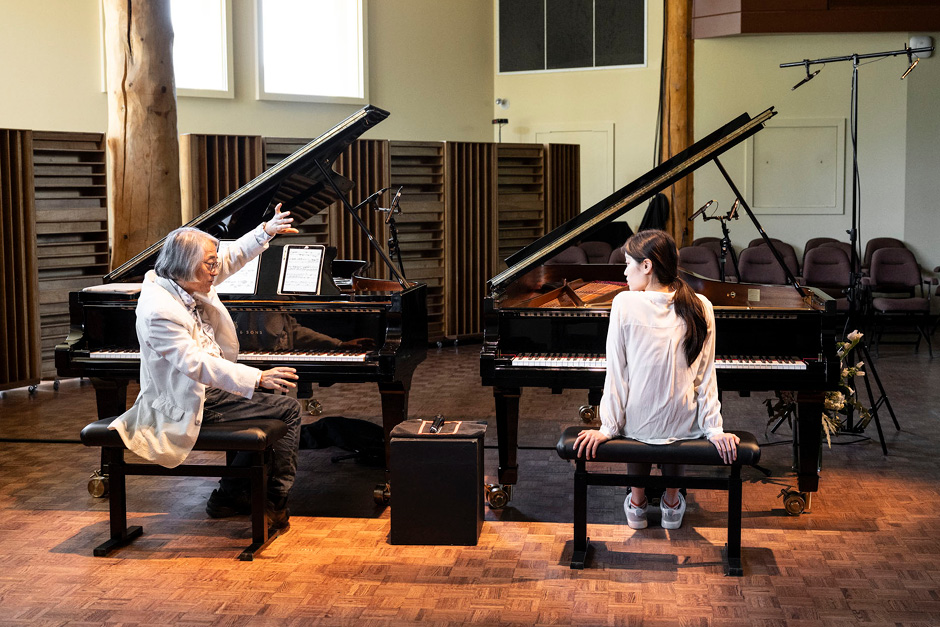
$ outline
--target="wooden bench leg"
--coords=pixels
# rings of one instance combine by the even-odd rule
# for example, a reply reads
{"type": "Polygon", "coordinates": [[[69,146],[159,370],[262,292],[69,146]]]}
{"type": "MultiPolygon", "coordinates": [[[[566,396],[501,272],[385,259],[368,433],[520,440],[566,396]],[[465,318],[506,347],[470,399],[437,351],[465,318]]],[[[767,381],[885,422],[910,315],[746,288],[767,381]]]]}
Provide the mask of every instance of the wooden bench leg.
{"type": "Polygon", "coordinates": [[[110,539],[94,549],[93,554],[96,558],[106,556],[114,550],[129,543],[142,534],[142,526],[127,527],[126,512],[126,482],[125,465],[122,448],[102,448],[103,469],[109,476],[109,513],[110,539]]]}
{"type": "Polygon", "coordinates": [[[265,508],[267,500],[267,469],[263,452],[254,452],[252,456],[252,463],[249,470],[250,476],[252,542],[239,556],[240,561],[252,561],[255,554],[259,552],[271,542],[277,534],[269,535],[268,523],[265,508]]]}
{"type": "Polygon", "coordinates": [[[728,481],[728,537],[726,549],[727,553],[727,576],[743,576],[741,547],[742,490],[741,467],[733,464],[728,481]]]}
{"type": "Polygon", "coordinates": [[[570,569],[584,569],[590,540],[587,536],[587,495],[588,479],[584,459],[578,459],[574,478],[574,528],[573,551],[570,569]]]}

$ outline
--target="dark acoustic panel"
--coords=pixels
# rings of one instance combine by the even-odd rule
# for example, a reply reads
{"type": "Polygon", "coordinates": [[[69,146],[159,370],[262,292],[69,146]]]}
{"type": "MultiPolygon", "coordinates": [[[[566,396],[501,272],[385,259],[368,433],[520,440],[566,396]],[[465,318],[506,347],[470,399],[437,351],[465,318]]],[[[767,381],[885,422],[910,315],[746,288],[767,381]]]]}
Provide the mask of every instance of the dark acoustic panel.
{"type": "Polygon", "coordinates": [[[644,0],[595,0],[595,65],[599,67],[605,66],[638,65],[645,63],[645,27],[644,0]]]}
{"type": "Polygon", "coordinates": [[[499,4],[499,54],[500,72],[530,71],[545,69],[544,0],[501,0],[499,4]]]}
{"type": "Polygon", "coordinates": [[[546,61],[547,69],[563,69],[593,67],[594,63],[593,52],[593,0],[546,0],[546,61]]]}

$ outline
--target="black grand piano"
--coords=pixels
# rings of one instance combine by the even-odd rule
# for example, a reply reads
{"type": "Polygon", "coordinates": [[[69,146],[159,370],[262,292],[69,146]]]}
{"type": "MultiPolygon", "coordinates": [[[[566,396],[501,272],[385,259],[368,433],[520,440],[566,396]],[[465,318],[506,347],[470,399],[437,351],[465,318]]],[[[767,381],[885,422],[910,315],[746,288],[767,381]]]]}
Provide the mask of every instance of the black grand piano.
{"type": "MultiPolygon", "coordinates": [[[[319,246],[308,236],[298,234],[277,236],[257,260],[217,288],[237,327],[241,351],[239,361],[263,369],[282,364],[297,368],[299,391],[340,382],[377,383],[381,397],[385,434],[407,417],[408,394],[414,369],[426,358],[427,342],[426,285],[405,282],[394,267],[388,268],[396,280],[354,278],[351,289],[338,289],[331,270],[336,248],[319,246]],[[291,258],[300,263],[291,271],[291,258]]],[[[59,377],[89,377],[95,386],[99,418],[115,416],[127,410],[127,383],[139,378],[139,346],[135,330],[135,308],[142,276],[153,267],[162,245],[162,239],[104,277],[105,284],[70,294],[70,334],[55,350],[55,361],[59,377]]],[[[363,133],[387,117],[389,112],[368,105],[268,170],[187,224],[219,238],[223,245],[254,228],[272,214],[277,202],[293,214],[296,226],[334,202],[353,184],[332,170],[334,160],[363,133]]]]}
{"type": "MultiPolygon", "coordinates": [[[[705,164],[714,162],[766,241],[773,246],[717,157],[759,131],[775,113],[771,108],[752,118],[745,113],[507,259],[508,268],[488,282],[484,310],[484,344],[481,354],[482,385],[493,386],[496,405],[499,485],[490,486],[487,495],[493,508],[507,504],[518,475],[517,457],[519,398],[523,387],[549,388],[556,394],[565,389],[588,389],[588,403],[581,410],[583,420],[594,418],[602,395],[605,376],[605,349],[611,300],[625,288],[624,265],[544,265],[547,260],[565,248],[588,236],[705,164]]],[[[834,301],[821,291],[798,285],[765,285],[725,283],[687,274],[684,278],[714,304],[716,320],[716,366],[720,391],[797,390],[798,418],[793,434],[799,491],[788,491],[784,499],[787,510],[797,514],[809,506],[810,494],[817,490],[821,434],[820,419],[825,392],[836,388],[840,365],[835,353],[834,301]]]]}

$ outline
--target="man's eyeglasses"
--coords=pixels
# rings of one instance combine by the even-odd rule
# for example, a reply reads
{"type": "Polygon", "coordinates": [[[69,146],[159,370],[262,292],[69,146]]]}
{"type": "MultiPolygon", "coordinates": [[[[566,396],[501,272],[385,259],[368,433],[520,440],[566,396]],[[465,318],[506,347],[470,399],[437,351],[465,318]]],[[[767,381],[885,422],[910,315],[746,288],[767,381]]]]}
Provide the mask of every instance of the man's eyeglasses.
{"type": "Polygon", "coordinates": [[[209,272],[214,272],[219,269],[221,265],[219,261],[214,261],[212,262],[203,262],[209,272]]]}

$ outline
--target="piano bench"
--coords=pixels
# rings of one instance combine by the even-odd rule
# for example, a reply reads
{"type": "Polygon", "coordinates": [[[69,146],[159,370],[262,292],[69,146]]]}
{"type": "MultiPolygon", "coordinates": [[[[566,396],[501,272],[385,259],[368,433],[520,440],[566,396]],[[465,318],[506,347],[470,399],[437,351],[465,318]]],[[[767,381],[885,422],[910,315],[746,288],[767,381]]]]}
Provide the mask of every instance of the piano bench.
{"type": "Polygon", "coordinates": [[[238,452],[250,453],[250,465],[236,467],[228,465],[185,464],[172,468],[146,463],[127,463],[124,458],[125,446],[118,432],[107,428],[114,418],[105,418],[87,425],[81,432],[81,441],[86,446],[101,447],[101,472],[108,479],[110,519],[110,539],[93,550],[96,557],[106,556],[112,551],[129,543],[142,534],[142,526],[127,527],[126,475],[213,477],[244,477],[250,479],[252,543],[238,555],[240,560],[249,561],[277,536],[269,534],[265,505],[267,498],[267,464],[273,444],[287,433],[287,425],[280,420],[262,419],[217,423],[203,423],[193,450],[204,451],[225,451],[227,462],[231,462],[238,452]]]}
{"type": "Polygon", "coordinates": [[[742,576],[741,548],[742,466],[756,464],[760,458],[760,450],[756,438],[749,432],[733,431],[741,440],[737,448],[737,460],[731,465],[724,464],[713,444],[706,439],[686,440],[665,445],[654,445],[623,438],[610,440],[599,446],[594,461],[602,463],[642,463],[722,466],[728,469],[728,475],[723,477],[699,477],[691,476],[673,477],[653,475],[643,476],[597,472],[588,472],[584,458],[577,458],[574,446],[575,438],[584,428],[577,426],[566,428],[556,446],[556,451],[562,459],[575,461],[574,488],[574,548],[571,563],[572,569],[584,569],[589,546],[587,534],[587,486],[592,485],[615,486],[633,486],[651,488],[682,487],[701,489],[724,490],[728,492],[728,536],[726,549],[727,575],[742,576]]]}

